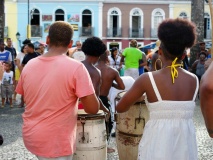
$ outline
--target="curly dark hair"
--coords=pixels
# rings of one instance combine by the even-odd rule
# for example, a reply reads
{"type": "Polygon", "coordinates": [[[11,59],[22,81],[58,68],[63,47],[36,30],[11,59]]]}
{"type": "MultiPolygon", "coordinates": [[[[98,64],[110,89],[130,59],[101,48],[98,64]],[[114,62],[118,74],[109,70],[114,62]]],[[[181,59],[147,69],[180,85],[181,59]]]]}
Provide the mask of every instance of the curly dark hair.
{"type": "Polygon", "coordinates": [[[73,30],[72,26],[68,23],[63,21],[58,21],[56,22],[55,22],[50,26],[49,31],[49,35],[48,35],[50,40],[50,44],[49,44],[50,46],[53,45],[57,47],[59,46],[66,47],[68,46],[72,38],[73,34],[73,30]]]}
{"type": "Polygon", "coordinates": [[[167,19],[165,20],[159,25],[158,30],[158,36],[161,41],[161,45],[160,46],[162,49],[166,57],[170,59],[173,59],[177,57],[180,58],[184,52],[184,50],[193,46],[196,40],[196,28],[195,24],[187,20],[181,19],[182,18],[179,18],[175,19],[167,19]]]}
{"type": "Polygon", "coordinates": [[[83,44],[82,47],[82,51],[87,55],[97,57],[101,56],[106,50],[106,46],[102,41],[100,38],[96,37],[89,37],[91,38],[87,38],[83,44]]]}

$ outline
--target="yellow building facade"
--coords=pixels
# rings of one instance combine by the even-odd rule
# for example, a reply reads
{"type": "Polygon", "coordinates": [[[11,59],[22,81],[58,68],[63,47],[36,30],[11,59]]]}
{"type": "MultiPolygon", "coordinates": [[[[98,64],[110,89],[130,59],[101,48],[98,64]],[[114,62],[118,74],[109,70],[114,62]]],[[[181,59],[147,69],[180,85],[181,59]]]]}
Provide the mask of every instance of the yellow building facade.
{"type": "MultiPolygon", "coordinates": [[[[175,18],[180,17],[185,18],[191,20],[191,4],[192,3],[188,2],[183,3],[185,2],[182,3],[170,4],[170,18],[175,18]]],[[[205,41],[210,41],[211,39],[212,26],[211,25],[211,18],[209,6],[208,4],[205,4],[204,9],[204,37],[205,41]]]]}
{"type": "Polygon", "coordinates": [[[5,0],[5,32],[4,30],[5,34],[5,41],[8,38],[12,38],[13,44],[15,48],[18,48],[18,42],[16,38],[17,28],[17,4],[16,0],[5,0]]]}

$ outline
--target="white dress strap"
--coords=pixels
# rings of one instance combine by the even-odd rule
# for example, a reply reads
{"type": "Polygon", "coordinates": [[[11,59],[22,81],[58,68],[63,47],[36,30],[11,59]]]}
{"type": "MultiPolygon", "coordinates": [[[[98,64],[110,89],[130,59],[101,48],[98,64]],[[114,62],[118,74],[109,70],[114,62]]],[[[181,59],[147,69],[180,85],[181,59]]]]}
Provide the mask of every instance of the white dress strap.
{"type": "Polygon", "coordinates": [[[148,72],[149,77],[153,88],[155,93],[158,100],[158,101],[162,101],[162,99],[160,95],[159,90],[158,90],[153,76],[152,72],[148,72]]]}
{"type": "Polygon", "coordinates": [[[199,81],[197,76],[195,76],[196,80],[196,87],[195,92],[193,98],[193,100],[194,102],[197,95],[199,87],[199,81]]]}

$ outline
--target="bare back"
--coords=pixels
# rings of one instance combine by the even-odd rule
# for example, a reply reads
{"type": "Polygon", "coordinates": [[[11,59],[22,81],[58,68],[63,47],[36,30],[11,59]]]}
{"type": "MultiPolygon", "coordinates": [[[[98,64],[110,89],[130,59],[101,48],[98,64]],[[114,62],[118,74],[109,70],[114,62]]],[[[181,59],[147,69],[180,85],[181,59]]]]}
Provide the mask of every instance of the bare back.
{"type": "Polygon", "coordinates": [[[86,61],[82,61],[83,65],[84,64],[88,71],[92,81],[93,85],[93,86],[95,90],[96,95],[99,96],[100,88],[99,90],[101,83],[101,77],[100,72],[97,68],[90,64],[86,63],[86,61]]]}
{"type": "MultiPolygon", "coordinates": [[[[184,70],[185,69],[178,68],[178,76],[179,77],[175,78],[175,82],[173,85],[169,67],[166,69],[155,72],[153,72],[153,76],[158,89],[160,94],[162,98],[162,100],[181,101],[189,101],[193,100],[194,93],[196,88],[196,82],[195,75],[192,74],[184,70]]],[[[146,80],[147,84],[147,85],[143,87],[146,87],[146,91],[149,103],[150,102],[156,102],[157,100],[157,98],[155,94],[149,78],[147,74],[146,80]]]]}
{"type": "Polygon", "coordinates": [[[101,71],[101,78],[102,82],[100,90],[100,95],[104,96],[108,96],[110,88],[112,87],[113,81],[117,81],[115,82],[119,85],[117,86],[123,86],[123,82],[119,75],[118,71],[112,68],[111,67],[104,64],[100,64],[96,67],[101,71]]]}

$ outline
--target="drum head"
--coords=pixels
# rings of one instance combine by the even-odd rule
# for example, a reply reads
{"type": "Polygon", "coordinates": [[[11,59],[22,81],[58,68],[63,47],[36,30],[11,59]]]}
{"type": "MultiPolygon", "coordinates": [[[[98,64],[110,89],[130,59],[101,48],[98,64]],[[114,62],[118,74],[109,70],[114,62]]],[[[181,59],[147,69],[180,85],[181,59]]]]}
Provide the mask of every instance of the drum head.
{"type": "Polygon", "coordinates": [[[79,109],[78,111],[78,115],[87,116],[99,115],[103,115],[105,113],[101,110],[99,110],[98,113],[94,114],[90,114],[85,112],[84,109],[79,109]]]}
{"type": "Polygon", "coordinates": [[[82,119],[91,120],[100,119],[104,119],[105,117],[104,112],[101,110],[97,111],[99,112],[95,114],[89,114],[84,111],[84,109],[79,109],[78,112],[78,120],[82,119]]]}
{"type": "MultiPolygon", "coordinates": [[[[126,93],[128,91],[123,91],[119,93],[118,92],[116,99],[116,100],[120,100],[126,93]]],[[[142,99],[142,95],[140,99],[138,99],[138,101],[134,104],[141,104],[139,103],[145,104],[144,97],[142,99]]],[[[144,96],[144,95],[143,94],[143,96],[144,96]]]]}

